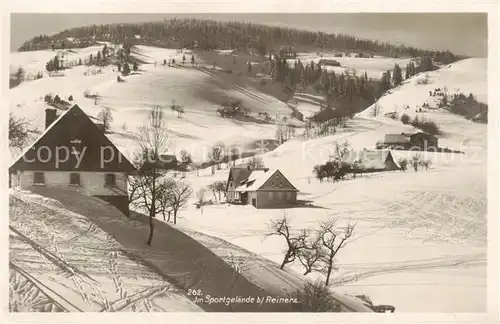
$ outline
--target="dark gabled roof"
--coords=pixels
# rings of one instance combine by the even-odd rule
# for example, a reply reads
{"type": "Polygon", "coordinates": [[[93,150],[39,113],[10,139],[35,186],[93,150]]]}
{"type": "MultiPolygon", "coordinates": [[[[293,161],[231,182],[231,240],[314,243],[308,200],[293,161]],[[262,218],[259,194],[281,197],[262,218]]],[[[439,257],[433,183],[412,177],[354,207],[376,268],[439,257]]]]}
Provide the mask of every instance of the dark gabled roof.
{"type": "Polygon", "coordinates": [[[131,173],[137,170],[130,162],[78,106],[75,105],[60,115],[45,131],[9,168],[10,172],[27,170],[38,171],[74,171],[117,172],[131,173]]]}
{"type": "Polygon", "coordinates": [[[243,167],[232,167],[230,170],[228,179],[228,183],[232,180],[234,185],[233,188],[237,188],[243,181],[247,180],[249,176],[252,172],[247,166],[243,167]]]}

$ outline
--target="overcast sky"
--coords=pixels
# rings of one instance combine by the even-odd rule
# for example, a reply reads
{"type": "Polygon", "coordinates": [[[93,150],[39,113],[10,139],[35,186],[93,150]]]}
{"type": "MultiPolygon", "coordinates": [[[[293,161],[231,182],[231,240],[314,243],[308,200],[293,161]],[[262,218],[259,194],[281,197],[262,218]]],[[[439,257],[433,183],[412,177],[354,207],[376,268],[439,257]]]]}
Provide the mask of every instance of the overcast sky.
{"type": "Polygon", "coordinates": [[[388,41],[394,44],[400,43],[426,49],[449,50],[455,53],[473,56],[487,56],[487,14],[481,13],[346,13],[266,14],[205,14],[11,14],[11,50],[15,50],[25,41],[34,36],[42,34],[51,35],[70,28],[95,24],[157,21],[175,17],[190,17],[204,19],[249,21],[262,24],[283,26],[330,33],[342,33],[373,40],[388,41]]]}

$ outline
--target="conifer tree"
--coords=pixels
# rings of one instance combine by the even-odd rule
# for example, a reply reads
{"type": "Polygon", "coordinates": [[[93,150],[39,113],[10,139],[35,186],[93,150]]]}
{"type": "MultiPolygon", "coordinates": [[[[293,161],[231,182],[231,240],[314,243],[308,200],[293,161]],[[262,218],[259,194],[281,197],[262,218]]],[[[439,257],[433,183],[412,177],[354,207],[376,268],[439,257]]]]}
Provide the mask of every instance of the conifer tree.
{"type": "Polygon", "coordinates": [[[393,72],[393,82],[394,86],[397,86],[401,84],[403,80],[402,77],[402,71],[398,64],[395,64],[395,66],[393,72]]]}
{"type": "Polygon", "coordinates": [[[123,68],[122,74],[126,76],[129,74],[130,74],[130,68],[128,64],[129,63],[124,63],[123,68]]]}

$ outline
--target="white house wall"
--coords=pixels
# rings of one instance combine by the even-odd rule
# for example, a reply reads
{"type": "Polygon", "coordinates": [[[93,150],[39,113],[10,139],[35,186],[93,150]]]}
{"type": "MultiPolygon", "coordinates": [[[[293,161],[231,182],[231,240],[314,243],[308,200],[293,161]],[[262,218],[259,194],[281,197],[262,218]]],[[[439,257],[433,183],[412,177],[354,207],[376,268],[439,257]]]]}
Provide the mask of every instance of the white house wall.
{"type": "Polygon", "coordinates": [[[70,174],[74,172],[48,171],[44,171],[45,177],[45,185],[34,184],[34,171],[21,171],[18,175],[12,174],[12,182],[13,186],[25,190],[29,190],[34,187],[44,186],[50,188],[63,188],[63,189],[76,191],[82,194],[90,196],[120,196],[127,195],[127,178],[125,174],[121,173],[115,173],[116,183],[115,187],[105,186],[105,174],[110,174],[103,172],[79,172],[80,176],[80,185],[70,185],[70,174]]]}

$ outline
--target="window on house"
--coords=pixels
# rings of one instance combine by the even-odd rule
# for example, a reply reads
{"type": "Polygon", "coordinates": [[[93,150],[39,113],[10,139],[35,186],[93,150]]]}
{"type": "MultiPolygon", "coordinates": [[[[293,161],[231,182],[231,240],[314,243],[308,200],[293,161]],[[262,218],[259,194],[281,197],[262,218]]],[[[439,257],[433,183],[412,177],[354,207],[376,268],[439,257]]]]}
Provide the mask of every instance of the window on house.
{"type": "Polygon", "coordinates": [[[105,174],[105,185],[108,186],[116,186],[116,178],[115,174],[114,174],[108,173],[110,174],[105,174]]]}
{"type": "Polygon", "coordinates": [[[45,184],[45,177],[43,172],[34,172],[34,184],[45,184]]]}
{"type": "Polygon", "coordinates": [[[81,183],[80,174],[78,173],[70,173],[70,185],[80,185],[81,183]]]}

